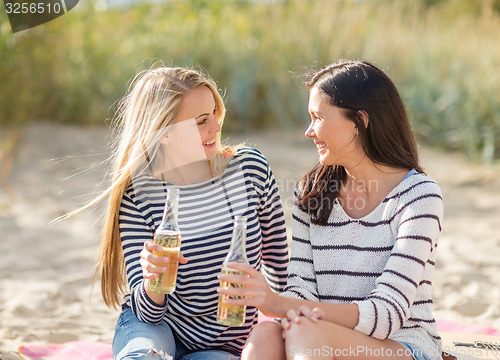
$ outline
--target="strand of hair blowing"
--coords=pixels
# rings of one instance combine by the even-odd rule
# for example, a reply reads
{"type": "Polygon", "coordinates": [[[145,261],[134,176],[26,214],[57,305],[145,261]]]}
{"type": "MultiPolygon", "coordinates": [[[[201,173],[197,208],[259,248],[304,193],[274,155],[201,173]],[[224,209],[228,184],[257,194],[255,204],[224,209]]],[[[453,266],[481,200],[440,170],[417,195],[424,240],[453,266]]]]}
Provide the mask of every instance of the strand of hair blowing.
{"type": "Polygon", "coordinates": [[[94,203],[107,196],[108,200],[97,263],[92,283],[92,289],[101,274],[101,291],[104,302],[108,307],[119,308],[121,301],[121,296],[127,292],[128,286],[119,226],[119,214],[122,198],[132,179],[132,172],[136,172],[145,166],[144,162],[148,152],[141,141],[131,141],[133,133],[143,137],[145,133],[149,134],[148,143],[157,143],[158,132],[156,126],[162,126],[153,122],[149,123],[142,120],[152,118],[160,118],[159,113],[163,110],[174,113],[169,105],[163,105],[162,99],[166,97],[162,85],[166,83],[175,83],[180,89],[174,96],[179,103],[181,96],[181,92],[190,90],[174,76],[180,76],[191,73],[187,70],[181,69],[165,69],[146,71],[138,73],[130,85],[129,94],[122,99],[114,118],[118,137],[113,156],[114,160],[111,183],[109,187],[94,203]],[[176,74],[169,77],[169,72],[176,74]],[[159,102],[164,106],[156,106],[159,102]],[[136,104],[146,104],[141,107],[136,104]],[[140,124],[137,129],[134,124],[140,124]]]}
{"type": "Polygon", "coordinates": [[[120,186],[116,186],[110,194],[108,206],[106,213],[106,220],[104,225],[102,237],[106,241],[101,241],[97,265],[92,284],[93,287],[99,275],[99,269],[101,269],[101,291],[104,303],[109,307],[118,308],[120,301],[120,295],[126,292],[127,287],[126,282],[123,252],[120,240],[120,235],[118,221],[120,202],[124,192],[128,185],[125,181],[120,186]]]}
{"type": "Polygon", "coordinates": [[[115,153],[115,161],[112,182],[112,184],[105,193],[108,197],[108,203],[106,209],[105,220],[101,236],[101,240],[97,263],[92,283],[92,289],[100,274],[101,276],[101,291],[104,303],[109,307],[118,308],[121,300],[120,296],[125,293],[127,289],[123,251],[119,229],[119,212],[121,204],[121,200],[125,191],[131,182],[131,176],[128,170],[122,170],[130,160],[129,155],[131,146],[129,143],[125,148],[120,150],[115,153]]]}

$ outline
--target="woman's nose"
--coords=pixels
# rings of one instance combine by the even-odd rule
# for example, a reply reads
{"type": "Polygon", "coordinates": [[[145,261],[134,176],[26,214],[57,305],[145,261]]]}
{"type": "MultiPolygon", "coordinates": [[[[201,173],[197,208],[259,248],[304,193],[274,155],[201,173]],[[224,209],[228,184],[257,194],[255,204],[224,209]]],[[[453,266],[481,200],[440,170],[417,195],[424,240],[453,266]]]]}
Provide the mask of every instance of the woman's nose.
{"type": "Polygon", "coordinates": [[[313,138],[315,135],[313,127],[313,124],[312,121],[308,127],[305,132],[305,136],[309,138],[313,138]]]}
{"type": "Polygon", "coordinates": [[[217,133],[221,131],[221,126],[218,120],[215,116],[212,116],[210,122],[210,130],[209,128],[210,133],[217,133]]]}

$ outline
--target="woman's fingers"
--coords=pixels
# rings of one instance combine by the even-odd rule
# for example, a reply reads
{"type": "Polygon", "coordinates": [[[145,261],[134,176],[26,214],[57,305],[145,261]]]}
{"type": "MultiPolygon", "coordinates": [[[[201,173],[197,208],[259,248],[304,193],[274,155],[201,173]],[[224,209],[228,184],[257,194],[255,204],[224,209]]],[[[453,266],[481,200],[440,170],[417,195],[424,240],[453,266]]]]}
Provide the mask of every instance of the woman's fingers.
{"type": "Polygon", "coordinates": [[[300,323],[300,319],[301,313],[298,311],[300,310],[291,309],[287,311],[287,315],[286,317],[291,324],[290,325],[293,323],[299,324],[300,323]]]}
{"type": "Polygon", "coordinates": [[[224,275],[220,274],[218,277],[222,285],[217,290],[218,293],[230,296],[228,304],[235,305],[242,305],[257,306],[266,299],[266,288],[263,288],[260,282],[243,275],[224,275]],[[249,300],[252,300],[250,304],[249,300]]]}
{"type": "Polygon", "coordinates": [[[179,253],[179,263],[182,264],[186,264],[188,261],[183,255],[182,253],[179,253]]]}
{"type": "Polygon", "coordinates": [[[262,274],[251,266],[251,265],[240,263],[227,263],[224,265],[230,269],[232,269],[243,272],[252,278],[262,276],[262,274]]]}
{"type": "MultiPolygon", "coordinates": [[[[147,279],[153,279],[159,276],[159,273],[163,273],[168,271],[172,267],[167,266],[170,264],[171,260],[169,257],[160,255],[159,252],[162,251],[162,246],[154,243],[153,241],[146,241],[142,250],[140,254],[140,258],[139,262],[143,271],[143,277],[147,279]]],[[[179,254],[178,262],[185,265],[188,261],[180,252],[179,254]]]]}
{"type": "Polygon", "coordinates": [[[245,275],[228,273],[224,274],[220,273],[218,276],[219,281],[228,283],[232,284],[236,284],[242,286],[250,286],[254,283],[255,283],[252,279],[245,275]]]}
{"type": "Polygon", "coordinates": [[[264,291],[249,289],[241,287],[219,287],[216,291],[220,294],[226,295],[224,302],[230,305],[243,305],[259,307],[265,302],[266,295],[264,291]]]}
{"type": "Polygon", "coordinates": [[[222,282],[225,282],[239,285],[243,287],[265,291],[271,291],[264,276],[259,272],[251,267],[250,265],[231,263],[230,268],[243,272],[245,275],[240,274],[236,273],[222,273],[218,275],[218,279],[222,282]]]}
{"type": "Polygon", "coordinates": [[[260,273],[254,277],[249,276],[236,273],[222,273],[217,276],[222,285],[223,283],[229,284],[225,287],[221,287],[221,293],[225,293],[229,295],[238,296],[255,296],[259,294],[264,295],[266,290],[268,287],[267,283],[265,279],[260,273]]]}
{"type": "Polygon", "coordinates": [[[158,245],[151,241],[146,241],[142,250],[140,254],[141,259],[155,265],[160,265],[168,263],[168,258],[159,255],[155,255],[154,252],[160,252],[163,248],[159,245],[158,245]]]}
{"type": "Polygon", "coordinates": [[[312,322],[316,322],[325,315],[321,309],[317,308],[312,309],[305,305],[301,305],[298,309],[291,309],[287,311],[286,317],[282,319],[282,326],[283,330],[288,330],[294,324],[300,324],[301,320],[301,317],[305,317],[312,321],[312,322]]]}
{"type": "MultiPolygon", "coordinates": [[[[281,321],[282,329],[285,331],[290,329],[291,325],[287,318],[285,317],[286,318],[282,318],[281,321]]],[[[285,336],[285,332],[283,332],[283,337],[285,336]]]]}
{"type": "Polygon", "coordinates": [[[317,319],[321,319],[325,318],[326,314],[323,310],[318,308],[314,308],[312,311],[316,314],[317,319]]]}
{"type": "Polygon", "coordinates": [[[312,309],[305,305],[303,305],[299,307],[298,312],[301,316],[303,316],[307,318],[313,322],[317,322],[318,318],[318,315],[316,311],[314,310],[321,310],[317,308],[313,309],[312,309]]]}
{"type": "MultiPolygon", "coordinates": [[[[143,259],[148,262],[152,264],[160,266],[169,264],[171,260],[168,256],[161,255],[162,250],[163,252],[163,247],[151,241],[146,241],[142,250],[140,254],[141,259],[143,259]]],[[[178,263],[184,264],[189,261],[179,252],[178,263]]]]}
{"type": "Polygon", "coordinates": [[[227,267],[239,271],[249,275],[233,274],[221,274],[218,276],[222,286],[216,290],[221,294],[227,295],[225,298],[225,302],[230,305],[244,305],[257,307],[263,311],[268,302],[269,294],[272,292],[263,275],[249,265],[232,263],[227,267]]]}
{"type": "Polygon", "coordinates": [[[159,273],[165,272],[167,271],[167,267],[163,266],[158,266],[151,263],[143,258],[142,257],[139,261],[140,264],[143,272],[143,277],[147,279],[151,279],[155,278],[159,276],[159,273]]]}

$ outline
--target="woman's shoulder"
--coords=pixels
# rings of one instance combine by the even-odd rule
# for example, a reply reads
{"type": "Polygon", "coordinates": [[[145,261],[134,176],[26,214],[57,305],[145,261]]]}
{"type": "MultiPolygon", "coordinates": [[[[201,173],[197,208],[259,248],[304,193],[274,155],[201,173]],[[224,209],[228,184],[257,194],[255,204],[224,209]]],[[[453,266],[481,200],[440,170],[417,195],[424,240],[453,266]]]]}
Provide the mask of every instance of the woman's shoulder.
{"type": "Polygon", "coordinates": [[[234,159],[240,162],[245,163],[257,162],[267,167],[268,163],[266,157],[258,150],[254,148],[246,146],[241,147],[237,148],[233,155],[234,159]]]}
{"type": "Polygon", "coordinates": [[[159,192],[163,192],[164,187],[161,181],[146,173],[143,173],[135,176],[132,176],[129,184],[125,190],[124,195],[138,200],[145,196],[150,196],[159,192]]]}
{"type": "Polygon", "coordinates": [[[418,194],[433,193],[441,195],[441,190],[437,182],[433,179],[427,175],[423,173],[416,172],[403,181],[404,188],[408,190],[412,190],[411,193],[418,195],[418,194]]]}
{"type": "Polygon", "coordinates": [[[395,200],[401,204],[426,204],[429,206],[432,204],[439,205],[441,208],[443,199],[441,190],[437,182],[427,175],[422,173],[416,172],[403,180],[391,193],[383,202],[391,202],[391,200],[395,200]]]}
{"type": "Polygon", "coordinates": [[[240,146],[239,148],[238,146],[234,152],[234,156],[237,157],[245,157],[243,156],[252,157],[256,157],[254,156],[265,158],[263,154],[258,150],[255,148],[247,146],[240,146]]]}

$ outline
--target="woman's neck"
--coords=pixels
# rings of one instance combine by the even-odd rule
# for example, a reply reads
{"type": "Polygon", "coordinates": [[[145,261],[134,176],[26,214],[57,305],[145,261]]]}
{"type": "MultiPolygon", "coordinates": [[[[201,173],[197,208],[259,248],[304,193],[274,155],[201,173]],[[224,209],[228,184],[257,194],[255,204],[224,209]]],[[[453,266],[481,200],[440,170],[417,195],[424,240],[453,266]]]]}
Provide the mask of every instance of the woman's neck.
{"type": "Polygon", "coordinates": [[[155,177],[172,184],[181,186],[184,185],[189,185],[199,183],[211,179],[214,175],[212,171],[211,165],[209,160],[204,160],[200,161],[187,164],[180,166],[174,167],[158,174],[153,174],[155,177]]]}
{"type": "Polygon", "coordinates": [[[370,213],[401,181],[407,173],[408,169],[387,166],[373,163],[370,159],[366,158],[355,166],[350,168],[345,168],[346,172],[346,177],[342,184],[338,197],[346,213],[354,218],[360,218],[370,213]]]}
{"type": "Polygon", "coordinates": [[[375,163],[365,155],[361,160],[354,162],[352,166],[344,166],[347,175],[345,181],[347,183],[353,183],[359,185],[360,190],[365,184],[366,192],[379,192],[379,190],[384,188],[384,186],[372,187],[369,186],[370,183],[380,182],[382,184],[387,184],[390,188],[392,183],[397,182],[397,185],[409,170],[405,168],[384,165],[375,163]]]}

